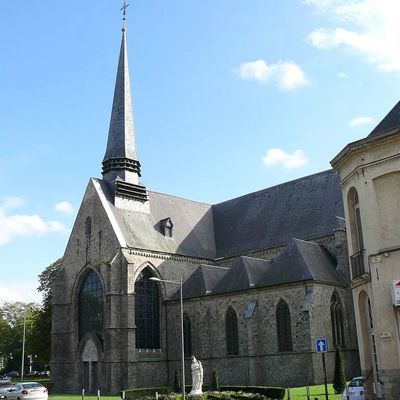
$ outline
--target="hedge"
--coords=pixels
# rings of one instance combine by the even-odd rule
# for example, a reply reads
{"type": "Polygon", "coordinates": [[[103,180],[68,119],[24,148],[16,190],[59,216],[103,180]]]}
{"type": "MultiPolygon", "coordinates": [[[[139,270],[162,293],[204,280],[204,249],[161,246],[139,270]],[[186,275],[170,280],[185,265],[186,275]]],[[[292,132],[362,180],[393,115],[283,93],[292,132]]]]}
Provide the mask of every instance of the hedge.
{"type": "Polygon", "coordinates": [[[277,387],[255,386],[222,386],[221,384],[220,389],[222,391],[229,391],[249,393],[258,394],[262,395],[268,398],[276,400],[280,400],[284,399],[286,391],[285,388],[277,387]]]}
{"type": "MultiPolygon", "coordinates": [[[[259,386],[221,386],[220,388],[221,392],[205,392],[200,396],[195,396],[200,400],[246,400],[251,399],[250,394],[263,396],[269,399],[278,400],[284,399],[286,390],[284,388],[259,386]],[[240,393],[225,393],[227,392],[242,392],[240,393]]],[[[166,386],[164,387],[159,387],[136,389],[129,389],[125,391],[125,400],[139,400],[154,399],[156,391],[159,394],[161,399],[167,399],[172,400],[180,398],[180,393],[171,396],[172,388],[166,386]]],[[[186,392],[189,393],[191,388],[187,385],[186,392]]]]}
{"type": "MultiPolygon", "coordinates": [[[[125,390],[125,400],[131,400],[144,399],[149,396],[154,397],[156,392],[160,394],[170,394],[172,391],[171,387],[167,386],[163,387],[144,388],[138,389],[129,389],[125,390]]],[[[121,399],[122,397],[122,391],[121,393],[121,399]]]]}

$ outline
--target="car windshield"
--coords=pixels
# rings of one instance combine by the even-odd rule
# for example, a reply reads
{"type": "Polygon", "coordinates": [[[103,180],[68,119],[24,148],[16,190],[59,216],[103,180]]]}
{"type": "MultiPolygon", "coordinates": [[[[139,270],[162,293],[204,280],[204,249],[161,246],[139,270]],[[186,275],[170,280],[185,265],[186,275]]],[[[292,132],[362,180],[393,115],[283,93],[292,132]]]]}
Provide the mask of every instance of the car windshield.
{"type": "Polygon", "coordinates": [[[350,382],[349,387],[363,387],[363,380],[361,379],[355,379],[350,382]]]}
{"type": "Polygon", "coordinates": [[[0,381],[0,388],[7,387],[13,386],[12,385],[11,381],[0,381]]]}
{"type": "Polygon", "coordinates": [[[26,383],[28,384],[23,384],[23,387],[26,389],[39,388],[43,386],[39,383],[26,383]]]}

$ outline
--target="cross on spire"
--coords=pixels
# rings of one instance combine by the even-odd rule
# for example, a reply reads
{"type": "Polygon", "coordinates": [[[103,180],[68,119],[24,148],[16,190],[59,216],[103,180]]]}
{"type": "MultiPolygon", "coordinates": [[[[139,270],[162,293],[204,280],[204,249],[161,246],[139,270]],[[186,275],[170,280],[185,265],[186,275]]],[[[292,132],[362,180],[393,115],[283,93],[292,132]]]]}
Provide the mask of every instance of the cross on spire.
{"type": "Polygon", "coordinates": [[[131,4],[128,3],[127,5],[126,0],[124,0],[124,3],[121,9],[119,10],[123,11],[124,20],[126,15],[126,10],[129,5],[131,4]]]}

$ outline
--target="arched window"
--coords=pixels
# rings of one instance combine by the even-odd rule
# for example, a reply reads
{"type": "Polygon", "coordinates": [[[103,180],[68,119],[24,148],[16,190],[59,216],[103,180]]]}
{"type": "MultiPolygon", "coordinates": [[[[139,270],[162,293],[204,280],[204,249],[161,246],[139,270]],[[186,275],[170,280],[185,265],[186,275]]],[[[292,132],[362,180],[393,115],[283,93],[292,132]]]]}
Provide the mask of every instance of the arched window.
{"type": "Polygon", "coordinates": [[[159,306],[159,293],[157,283],[151,280],[152,275],[149,269],[145,268],[139,275],[135,283],[135,312],[136,334],[136,348],[143,349],[156,349],[160,348],[160,329],[159,306]]]}
{"type": "Polygon", "coordinates": [[[278,343],[278,348],[280,352],[289,351],[293,351],[291,328],[291,321],[290,312],[289,308],[287,304],[284,300],[280,300],[277,306],[276,313],[276,320],[278,343]]]}
{"type": "Polygon", "coordinates": [[[191,329],[191,325],[189,317],[185,314],[184,315],[183,321],[184,333],[184,349],[185,355],[191,356],[192,354],[192,340],[191,329]]]}
{"type": "Polygon", "coordinates": [[[81,285],[79,293],[78,308],[78,324],[79,338],[82,339],[87,333],[93,333],[102,336],[103,324],[103,287],[99,277],[95,271],[91,270],[86,276],[81,285]]]}
{"type": "Polygon", "coordinates": [[[225,325],[226,341],[227,355],[239,355],[238,329],[238,324],[237,317],[236,313],[232,307],[229,307],[227,313],[226,312],[225,325]]]}
{"type": "Polygon", "coordinates": [[[360,209],[358,193],[357,191],[354,192],[353,205],[354,215],[357,238],[357,243],[358,247],[357,251],[360,251],[364,249],[364,245],[363,238],[361,220],[360,209]]]}
{"type": "Polygon", "coordinates": [[[344,327],[343,316],[342,305],[339,297],[335,291],[332,296],[330,309],[331,313],[332,333],[334,346],[341,346],[343,349],[345,346],[345,342],[344,327]]]}

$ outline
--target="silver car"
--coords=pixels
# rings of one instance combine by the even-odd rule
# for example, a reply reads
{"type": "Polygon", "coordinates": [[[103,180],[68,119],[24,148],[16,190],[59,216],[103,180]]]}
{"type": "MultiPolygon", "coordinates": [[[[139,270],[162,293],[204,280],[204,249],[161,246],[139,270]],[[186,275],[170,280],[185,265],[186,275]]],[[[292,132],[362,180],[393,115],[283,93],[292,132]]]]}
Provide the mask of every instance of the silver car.
{"type": "Polygon", "coordinates": [[[18,383],[11,387],[5,395],[5,400],[48,400],[48,389],[41,384],[37,382],[24,382],[22,383],[18,383]]]}
{"type": "Polygon", "coordinates": [[[365,398],[364,378],[361,376],[352,379],[348,386],[348,396],[345,389],[343,393],[342,394],[342,400],[348,400],[346,399],[355,400],[364,400],[365,398]]]}
{"type": "Polygon", "coordinates": [[[13,387],[11,380],[7,379],[0,379],[0,399],[4,399],[5,394],[6,394],[11,387],[13,387]]]}

